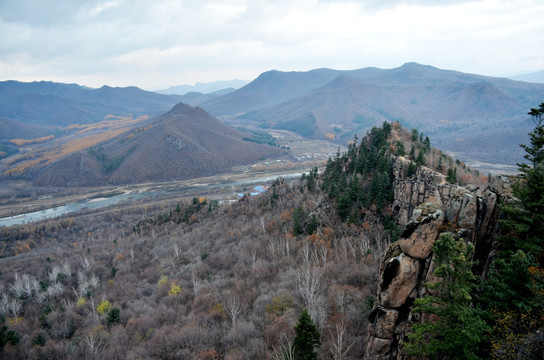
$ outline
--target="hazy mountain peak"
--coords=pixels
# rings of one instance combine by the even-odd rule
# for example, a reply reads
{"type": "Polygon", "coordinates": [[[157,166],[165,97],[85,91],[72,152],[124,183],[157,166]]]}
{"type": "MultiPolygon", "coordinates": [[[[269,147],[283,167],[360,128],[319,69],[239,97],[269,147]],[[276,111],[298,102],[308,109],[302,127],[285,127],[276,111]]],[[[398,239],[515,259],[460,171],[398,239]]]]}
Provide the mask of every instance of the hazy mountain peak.
{"type": "Polygon", "coordinates": [[[339,88],[355,86],[361,83],[361,80],[358,79],[352,76],[345,74],[341,74],[332,81],[329,83],[325,85],[325,87],[330,88],[339,88]]]}
{"type": "Polygon", "coordinates": [[[508,78],[519,81],[529,82],[536,83],[544,83],[544,70],[528,73],[512,76],[508,76],[508,78]]]}
{"type": "Polygon", "coordinates": [[[234,79],[232,80],[223,80],[206,83],[198,82],[194,85],[179,85],[170,87],[166,89],[162,90],[155,91],[156,93],[165,94],[169,94],[184,95],[193,92],[205,94],[209,94],[226,89],[232,88],[235,89],[241,88],[250,82],[246,80],[234,79]]]}
{"type": "Polygon", "coordinates": [[[198,107],[194,107],[185,103],[181,102],[177,104],[171,109],[171,110],[166,113],[166,115],[184,115],[193,114],[208,115],[202,108],[198,107]]]}

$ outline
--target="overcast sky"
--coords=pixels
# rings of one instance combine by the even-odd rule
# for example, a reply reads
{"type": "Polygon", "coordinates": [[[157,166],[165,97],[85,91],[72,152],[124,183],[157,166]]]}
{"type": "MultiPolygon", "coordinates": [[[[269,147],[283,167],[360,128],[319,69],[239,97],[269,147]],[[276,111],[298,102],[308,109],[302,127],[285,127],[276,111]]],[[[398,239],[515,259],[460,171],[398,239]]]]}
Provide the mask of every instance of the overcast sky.
{"type": "Polygon", "coordinates": [[[544,69],[544,0],[490,0],[474,1],[452,0],[369,0],[352,1],[334,0],[180,0],[0,0],[0,80],[13,79],[23,81],[47,80],[99,87],[105,84],[112,86],[137,86],[147,89],[159,89],[174,85],[234,79],[252,80],[266,70],[303,71],[317,68],[352,69],[367,67],[393,68],[412,61],[441,68],[494,76],[507,75],[544,69]]]}

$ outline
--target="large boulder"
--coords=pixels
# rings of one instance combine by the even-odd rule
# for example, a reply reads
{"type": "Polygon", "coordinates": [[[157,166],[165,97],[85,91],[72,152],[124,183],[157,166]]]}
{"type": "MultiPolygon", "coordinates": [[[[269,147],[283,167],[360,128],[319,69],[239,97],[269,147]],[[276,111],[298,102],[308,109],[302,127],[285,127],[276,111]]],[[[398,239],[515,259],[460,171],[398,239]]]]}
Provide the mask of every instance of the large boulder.
{"type": "Polygon", "coordinates": [[[444,221],[444,214],[440,208],[433,203],[428,202],[414,209],[411,221],[406,226],[401,240],[399,242],[400,249],[405,253],[411,257],[422,260],[428,258],[431,253],[434,242],[437,238],[444,221]]]}
{"type": "Polygon", "coordinates": [[[370,336],[389,339],[393,337],[397,320],[399,315],[397,310],[393,309],[389,309],[378,306],[370,313],[369,318],[369,330],[370,336]]]}
{"type": "Polygon", "coordinates": [[[418,276],[420,266],[419,261],[401,252],[401,253],[384,261],[381,271],[381,276],[378,295],[378,303],[383,306],[389,308],[396,308],[401,307],[405,303],[413,289],[417,286],[418,276]]]}

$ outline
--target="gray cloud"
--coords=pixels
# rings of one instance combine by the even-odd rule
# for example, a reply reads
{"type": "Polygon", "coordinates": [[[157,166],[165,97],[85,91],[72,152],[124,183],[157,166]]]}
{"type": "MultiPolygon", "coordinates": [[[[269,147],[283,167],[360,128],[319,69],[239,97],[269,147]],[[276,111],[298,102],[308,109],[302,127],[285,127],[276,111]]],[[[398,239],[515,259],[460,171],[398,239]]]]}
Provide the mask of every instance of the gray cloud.
{"type": "Polygon", "coordinates": [[[544,68],[544,59],[534,44],[543,43],[544,26],[539,20],[544,14],[544,9],[538,0],[524,0],[518,5],[508,1],[467,1],[455,0],[438,2],[429,0],[357,1],[313,0],[282,1],[262,0],[186,0],[182,1],[110,0],[71,1],[3,0],[0,5],[0,79],[73,81],[92,86],[109,85],[134,85],[151,88],[201,81],[237,78],[250,79],[271,68],[283,70],[305,70],[317,67],[354,68],[367,66],[394,67],[408,61],[416,61],[441,67],[493,75],[544,68]]]}

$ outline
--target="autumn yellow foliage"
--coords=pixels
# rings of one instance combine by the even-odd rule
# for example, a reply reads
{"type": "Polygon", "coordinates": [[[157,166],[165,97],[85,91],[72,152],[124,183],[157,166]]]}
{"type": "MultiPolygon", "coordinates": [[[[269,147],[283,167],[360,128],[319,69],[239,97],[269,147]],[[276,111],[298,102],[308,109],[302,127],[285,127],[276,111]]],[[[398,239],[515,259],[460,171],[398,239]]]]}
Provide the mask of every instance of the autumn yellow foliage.
{"type": "Polygon", "coordinates": [[[157,285],[160,286],[164,284],[168,281],[168,277],[165,275],[161,275],[161,277],[160,277],[157,285]]]}
{"type": "Polygon", "coordinates": [[[177,296],[181,294],[182,292],[180,286],[173,283],[172,282],[170,290],[168,292],[169,296],[177,296]]]}
{"type": "Polygon", "coordinates": [[[53,135],[48,135],[50,136],[46,136],[34,139],[11,139],[10,142],[15,145],[18,146],[23,146],[33,144],[41,143],[49,141],[55,138],[55,136],[53,135]]]}
{"type": "MultiPolygon", "coordinates": [[[[77,130],[75,134],[60,138],[50,144],[44,145],[27,153],[12,158],[5,164],[9,166],[16,165],[4,172],[5,175],[19,175],[24,173],[28,170],[37,166],[49,164],[61,157],[68,155],[75,152],[84,150],[122,134],[127,132],[134,131],[132,134],[149,130],[153,126],[151,125],[134,129],[138,124],[149,119],[149,116],[144,115],[137,118],[108,115],[105,120],[97,123],[80,125],[76,124],[67,125],[64,129],[68,131],[77,130]]],[[[54,139],[53,135],[31,140],[13,139],[10,141],[17,146],[44,143],[54,139]]]]}
{"type": "Polygon", "coordinates": [[[108,312],[109,311],[111,307],[111,303],[110,302],[106,300],[102,300],[97,307],[97,313],[100,315],[102,315],[108,312]]]}

